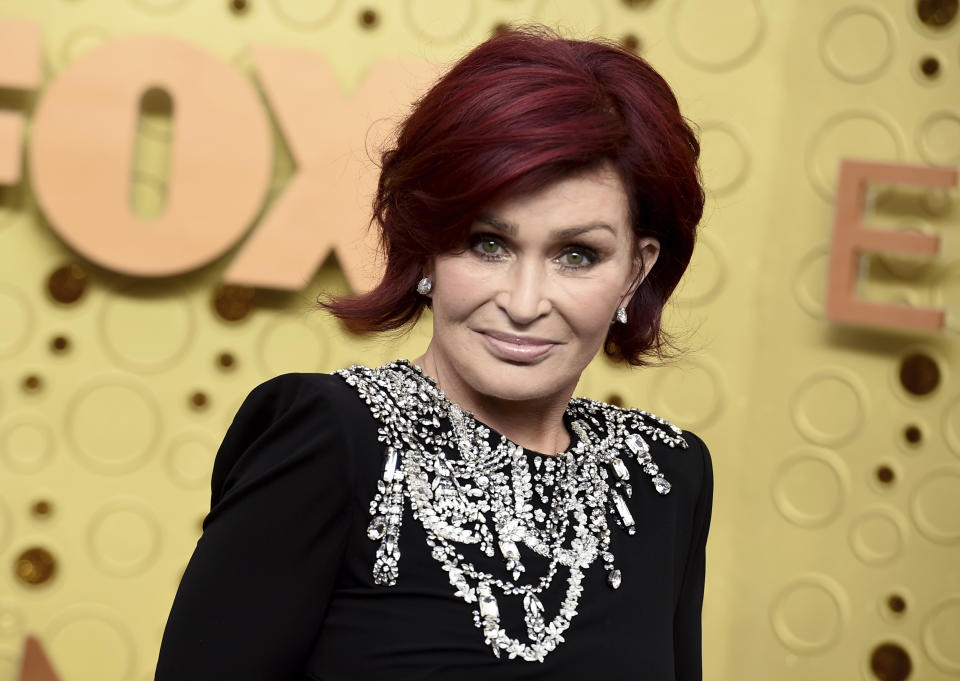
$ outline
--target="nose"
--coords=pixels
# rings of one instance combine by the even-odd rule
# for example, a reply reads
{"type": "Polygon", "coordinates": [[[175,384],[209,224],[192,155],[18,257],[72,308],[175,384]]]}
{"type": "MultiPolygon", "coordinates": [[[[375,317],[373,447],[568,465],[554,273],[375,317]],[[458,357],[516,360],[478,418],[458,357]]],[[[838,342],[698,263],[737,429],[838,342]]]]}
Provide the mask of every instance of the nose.
{"type": "Polygon", "coordinates": [[[512,264],[503,282],[503,287],[495,297],[495,302],[516,325],[527,325],[551,312],[552,306],[549,296],[549,284],[547,274],[539,263],[518,261],[512,264]]]}

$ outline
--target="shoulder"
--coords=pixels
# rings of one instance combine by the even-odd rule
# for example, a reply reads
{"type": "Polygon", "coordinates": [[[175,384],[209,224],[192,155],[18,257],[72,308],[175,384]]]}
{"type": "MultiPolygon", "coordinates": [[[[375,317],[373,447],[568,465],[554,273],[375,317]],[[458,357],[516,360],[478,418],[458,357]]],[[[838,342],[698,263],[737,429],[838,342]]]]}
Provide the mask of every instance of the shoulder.
{"type": "Polygon", "coordinates": [[[635,416],[634,426],[649,443],[651,456],[673,486],[682,489],[681,495],[692,501],[701,499],[706,495],[712,495],[713,480],[711,455],[705,441],[692,430],[683,429],[664,418],[646,410],[630,409],[625,411],[635,416]]]}
{"type": "Polygon", "coordinates": [[[641,431],[650,444],[649,454],[656,469],[648,472],[644,464],[643,471],[662,475],[670,483],[670,495],[675,508],[684,526],[689,526],[691,536],[702,537],[704,528],[708,527],[712,513],[714,493],[714,479],[711,453],[705,441],[694,431],[680,428],[660,417],[644,410],[629,410],[643,417],[641,431]]]}
{"type": "Polygon", "coordinates": [[[689,431],[683,430],[669,421],[651,412],[635,408],[625,408],[590,398],[576,397],[569,402],[575,417],[584,417],[598,425],[603,421],[609,424],[615,424],[615,429],[627,439],[631,450],[636,454],[638,446],[644,450],[656,446],[679,450],[686,450],[696,443],[703,442],[689,431]]]}
{"type": "Polygon", "coordinates": [[[285,373],[261,382],[249,391],[233,418],[215,458],[212,482],[216,496],[244,479],[261,477],[284,467],[319,466],[332,470],[344,464],[336,458],[352,446],[352,430],[367,424],[362,420],[369,417],[353,390],[337,376],[318,373],[285,373]]]}
{"type": "MultiPolygon", "coordinates": [[[[617,424],[623,438],[623,447],[619,447],[630,459],[634,459],[644,472],[653,477],[660,475],[669,483],[669,490],[680,496],[698,498],[712,491],[713,480],[711,455],[705,442],[693,431],[683,429],[666,419],[647,410],[621,407],[604,402],[583,398],[574,398],[573,403],[581,413],[589,415],[603,414],[607,422],[617,424]]],[[[664,485],[657,485],[658,492],[664,485]]]]}
{"type": "Polygon", "coordinates": [[[260,383],[249,391],[235,418],[253,418],[270,421],[280,418],[286,413],[308,411],[316,415],[318,411],[329,411],[335,414],[349,412],[357,399],[356,392],[341,377],[334,374],[297,372],[292,372],[275,376],[260,383]]]}
{"type": "Polygon", "coordinates": [[[698,490],[698,499],[712,499],[713,487],[713,465],[710,450],[702,438],[690,430],[682,430],[682,436],[688,444],[687,448],[689,460],[684,468],[684,472],[690,481],[692,488],[698,490]]]}
{"type": "Polygon", "coordinates": [[[278,375],[264,381],[254,387],[248,395],[248,399],[252,398],[257,401],[270,401],[280,406],[287,406],[298,401],[307,400],[317,401],[326,398],[336,398],[352,392],[342,379],[333,374],[320,373],[292,372],[278,375]]]}

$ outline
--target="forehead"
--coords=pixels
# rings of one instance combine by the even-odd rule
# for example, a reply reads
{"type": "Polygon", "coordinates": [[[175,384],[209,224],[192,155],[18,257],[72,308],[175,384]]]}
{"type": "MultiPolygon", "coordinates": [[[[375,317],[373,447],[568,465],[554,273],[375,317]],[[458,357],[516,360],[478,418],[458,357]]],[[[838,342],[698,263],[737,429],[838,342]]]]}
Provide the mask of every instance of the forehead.
{"type": "Polygon", "coordinates": [[[481,214],[522,230],[537,228],[556,229],[583,224],[599,222],[609,224],[619,234],[629,232],[629,203],[626,191],[619,174],[609,165],[569,175],[533,191],[503,199],[489,205],[481,214]]]}

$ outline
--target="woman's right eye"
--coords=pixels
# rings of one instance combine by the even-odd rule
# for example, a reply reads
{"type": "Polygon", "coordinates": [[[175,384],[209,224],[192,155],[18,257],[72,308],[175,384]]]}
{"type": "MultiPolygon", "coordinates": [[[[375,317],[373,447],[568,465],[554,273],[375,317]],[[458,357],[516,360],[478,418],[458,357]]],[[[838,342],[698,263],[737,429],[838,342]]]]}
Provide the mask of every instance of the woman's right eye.
{"type": "Polygon", "coordinates": [[[477,251],[481,256],[492,259],[499,259],[502,255],[502,244],[498,239],[490,235],[484,234],[479,234],[471,236],[471,243],[473,250],[477,251]]]}

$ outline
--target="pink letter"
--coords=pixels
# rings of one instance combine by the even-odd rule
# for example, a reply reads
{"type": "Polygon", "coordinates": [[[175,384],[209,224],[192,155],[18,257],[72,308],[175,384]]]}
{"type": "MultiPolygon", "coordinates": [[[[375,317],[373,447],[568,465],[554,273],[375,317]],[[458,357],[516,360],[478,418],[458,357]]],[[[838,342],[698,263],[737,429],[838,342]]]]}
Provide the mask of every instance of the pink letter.
{"type": "Polygon", "coordinates": [[[825,312],[829,320],[846,323],[910,329],[937,330],[944,326],[943,310],[931,308],[915,308],[904,305],[872,303],[859,300],[854,296],[858,270],[858,257],[861,252],[897,252],[918,255],[935,255],[940,249],[940,237],[913,233],[872,230],[865,227],[861,221],[867,184],[871,182],[929,187],[949,187],[957,183],[957,169],[903,164],[892,164],[844,159],[841,163],[837,192],[833,239],[830,260],[830,273],[825,312]]]}
{"type": "MultiPolygon", "coordinates": [[[[42,50],[40,29],[36,24],[20,20],[0,19],[0,87],[31,91],[39,87],[41,82],[42,50]]],[[[0,185],[17,185],[21,179],[22,159],[22,142],[25,125],[24,116],[20,113],[0,110],[0,185]]]]}
{"type": "Polygon", "coordinates": [[[375,162],[379,160],[380,145],[397,121],[388,117],[400,118],[428,81],[436,76],[436,68],[425,63],[382,62],[375,65],[352,96],[346,97],[321,52],[259,46],[252,49],[254,61],[263,89],[298,167],[296,173],[237,254],[224,275],[225,283],[297,291],[307,284],[331,251],[335,251],[341,268],[354,291],[368,290],[382,275],[376,259],[377,231],[366,229],[371,215],[371,201],[377,181],[375,162]],[[380,122],[376,130],[371,135],[371,125],[380,122]]]}
{"type": "Polygon", "coordinates": [[[30,140],[31,180],[38,202],[52,226],[71,247],[89,260],[115,271],[140,277],[177,275],[211,262],[236,242],[257,217],[268,191],[274,150],[268,118],[254,88],[226,62],[183,41],[159,36],[136,35],[117,39],[83,54],[50,85],[36,108],[30,140]],[[163,89],[172,99],[172,132],[165,212],[155,219],[141,219],[130,211],[129,199],[142,97],[151,88],[163,89]]]}

